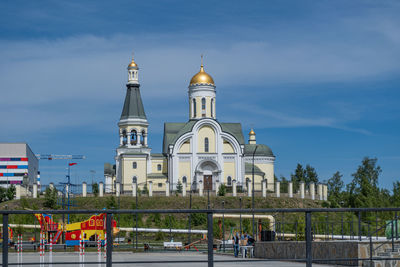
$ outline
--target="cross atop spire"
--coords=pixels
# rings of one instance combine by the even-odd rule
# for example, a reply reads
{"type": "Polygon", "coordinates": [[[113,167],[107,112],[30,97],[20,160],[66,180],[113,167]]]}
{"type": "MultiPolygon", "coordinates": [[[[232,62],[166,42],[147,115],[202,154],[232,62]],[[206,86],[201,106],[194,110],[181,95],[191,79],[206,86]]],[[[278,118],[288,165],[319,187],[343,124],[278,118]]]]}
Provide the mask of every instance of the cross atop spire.
{"type": "Polygon", "coordinates": [[[201,54],[201,67],[203,67],[203,54],[201,54]]]}

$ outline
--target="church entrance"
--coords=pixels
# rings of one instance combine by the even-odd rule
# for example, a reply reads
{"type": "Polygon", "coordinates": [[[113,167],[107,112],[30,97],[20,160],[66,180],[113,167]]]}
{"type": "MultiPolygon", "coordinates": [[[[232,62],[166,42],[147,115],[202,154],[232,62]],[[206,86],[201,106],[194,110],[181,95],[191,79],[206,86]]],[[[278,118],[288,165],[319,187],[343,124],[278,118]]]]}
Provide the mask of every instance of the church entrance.
{"type": "Polygon", "coordinates": [[[212,175],[204,175],[203,179],[204,183],[204,190],[212,190],[212,175]]]}

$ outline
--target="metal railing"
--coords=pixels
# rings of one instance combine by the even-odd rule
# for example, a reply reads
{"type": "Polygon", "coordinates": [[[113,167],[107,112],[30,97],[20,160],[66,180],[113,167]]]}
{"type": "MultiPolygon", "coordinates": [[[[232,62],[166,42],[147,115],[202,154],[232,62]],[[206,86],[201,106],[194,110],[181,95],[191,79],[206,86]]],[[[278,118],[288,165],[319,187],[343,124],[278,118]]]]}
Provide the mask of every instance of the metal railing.
{"type": "MultiPolygon", "coordinates": [[[[312,262],[362,261],[385,260],[400,260],[400,258],[392,257],[374,257],[372,254],[372,242],[370,249],[371,254],[365,258],[329,258],[319,259],[313,258],[312,249],[313,238],[312,223],[312,213],[339,213],[350,212],[358,215],[359,233],[359,237],[361,241],[361,214],[371,212],[389,212],[394,213],[400,211],[400,208],[338,208],[330,209],[322,208],[310,209],[292,208],[290,209],[200,209],[202,210],[189,209],[141,210],[137,209],[127,210],[34,210],[0,210],[0,215],[2,216],[3,232],[3,240],[8,240],[8,224],[10,215],[17,215],[41,213],[54,214],[98,214],[102,213],[106,214],[106,232],[107,236],[106,249],[106,258],[105,262],[107,267],[117,264],[152,263],[172,263],[207,262],[209,266],[214,266],[214,262],[234,262],[238,259],[226,260],[228,259],[214,259],[214,249],[213,214],[261,214],[265,213],[270,214],[275,214],[302,213],[305,221],[304,233],[305,239],[305,258],[259,259],[243,259],[240,261],[250,261],[254,262],[261,261],[275,261],[279,260],[305,262],[307,266],[312,266],[312,262]],[[112,216],[120,214],[129,214],[133,216],[139,214],[200,214],[206,214],[207,220],[207,260],[189,260],[185,261],[177,260],[158,261],[154,260],[146,261],[117,261],[113,260],[113,244],[112,221],[112,216]]],[[[8,242],[3,242],[2,247],[2,266],[16,265],[16,263],[9,263],[8,242]]],[[[25,262],[21,265],[37,265],[37,262],[25,262]]],[[[53,262],[54,265],[61,264],[71,264],[71,262],[53,262]]],[[[372,239],[373,232],[368,231],[370,243],[372,239]]],[[[85,262],[85,264],[98,264],[98,262],[85,262]]],[[[394,246],[393,232],[392,230],[392,245],[394,246]]]]}

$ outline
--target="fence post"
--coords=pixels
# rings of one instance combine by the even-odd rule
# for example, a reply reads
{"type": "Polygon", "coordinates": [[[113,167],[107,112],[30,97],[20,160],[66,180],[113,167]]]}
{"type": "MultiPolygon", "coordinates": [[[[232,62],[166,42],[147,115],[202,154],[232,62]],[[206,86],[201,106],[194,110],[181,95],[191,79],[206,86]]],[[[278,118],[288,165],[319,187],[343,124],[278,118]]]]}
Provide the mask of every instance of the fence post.
{"type": "Polygon", "coordinates": [[[361,229],[362,231],[361,226],[362,228],[361,223],[361,213],[359,210],[358,215],[358,227],[359,237],[359,241],[361,241],[361,233],[362,235],[361,229]]]}
{"type": "Polygon", "coordinates": [[[8,266],[8,214],[3,214],[3,241],[2,246],[3,244],[2,251],[2,266],[8,266]]]}
{"type": "Polygon", "coordinates": [[[103,197],[104,191],[104,186],[103,182],[100,182],[99,185],[99,197],[103,197]]]}
{"type": "Polygon", "coordinates": [[[310,193],[312,201],[313,200],[315,200],[315,183],[310,183],[309,188],[310,193]]]}
{"type": "Polygon", "coordinates": [[[82,197],[87,197],[87,184],[88,183],[84,182],[82,184],[82,197]]]}
{"type": "Polygon", "coordinates": [[[112,267],[112,253],[113,245],[112,226],[112,215],[111,213],[107,213],[106,222],[107,245],[106,257],[106,267],[112,267]]]}
{"type": "Polygon", "coordinates": [[[305,184],[302,180],[302,182],[300,182],[300,198],[303,199],[305,198],[305,184]]]}
{"type": "Polygon", "coordinates": [[[212,267],[214,266],[213,257],[213,216],[212,212],[208,212],[207,215],[207,230],[208,248],[208,267],[212,267]]]}
{"type": "Polygon", "coordinates": [[[305,218],[306,224],[305,234],[306,238],[306,265],[307,267],[311,267],[312,265],[312,241],[311,222],[311,212],[307,211],[306,214],[305,218]]]}

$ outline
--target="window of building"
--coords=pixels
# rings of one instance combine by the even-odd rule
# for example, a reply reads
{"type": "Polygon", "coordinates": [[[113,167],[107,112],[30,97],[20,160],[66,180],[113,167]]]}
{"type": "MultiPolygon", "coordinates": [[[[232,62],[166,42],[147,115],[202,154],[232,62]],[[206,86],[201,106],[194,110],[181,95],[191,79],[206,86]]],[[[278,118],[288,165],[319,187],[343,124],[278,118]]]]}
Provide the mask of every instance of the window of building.
{"type": "Polygon", "coordinates": [[[136,145],[137,143],[137,132],[136,130],[132,130],[131,133],[131,145],[136,145]]]}
{"type": "Polygon", "coordinates": [[[123,145],[126,145],[127,143],[127,135],[126,130],[123,130],[122,134],[123,138],[123,145]]]}
{"type": "Polygon", "coordinates": [[[137,183],[137,177],[135,175],[132,180],[133,183],[137,183]]]}
{"type": "Polygon", "coordinates": [[[204,140],[204,150],[205,152],[209,152],[209,139],[206,137],[204,140]]]}
{"type": "Polygon", "coordinates": [[[183,176],[182,180],[183,181],[181,182],[186,184],[187,183],[187,179],[186,176],[183,176]]]}
{"type": "Polygon", "coordinates": [[[214,99],[211,99],[211,108],[210,106],[211,110],[211,117],[213,117],[213,111],[214,99]]]}
{"type": "Polygon", "coordinates": [[[206,99],[204,98],[202,98],[201,102],[202,100],[202,110],[205,111],[206,109],[206,99]]]}
{"type": "Polygon", "coordinates": [[[160,171],[161,171],[161,164],[158,164],[157,166],[157,170],[160,171]]]}
{"type": "Polygon", "coordinates": [[[137,168],[137,162],[133,162],[132,166],[134,170],[135,169],[137,168]]]}
{"type": "Polygon", "coordinates": [[[232,180],[231,176],[228,176],[227,179],[227,185],[231,186],[232,184],[232,180]]]}
{"type": "Polygon", "coordinates": [[[193,99],[193,117],[196,117],[196,101],[197,100],[193,99]]]}
{"type": "Polygon", "coordinates": [[[158,187],[161,188],[162,187],[162,183],[158,183],[158,187]]]}

